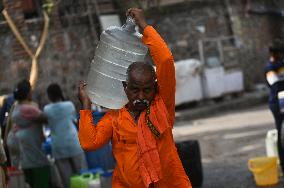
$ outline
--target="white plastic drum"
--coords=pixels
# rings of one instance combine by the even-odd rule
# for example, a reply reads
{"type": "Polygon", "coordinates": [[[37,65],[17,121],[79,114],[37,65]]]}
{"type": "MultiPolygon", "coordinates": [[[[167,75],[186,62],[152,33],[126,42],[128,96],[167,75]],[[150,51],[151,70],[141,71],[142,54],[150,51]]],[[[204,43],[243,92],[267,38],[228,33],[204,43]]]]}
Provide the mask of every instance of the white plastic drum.
{"type": "Polygon", "coordinates": [[[92,102],[98,105],[111,109],[118,109],[127,103],[127,98],[124,92],[122,82],[126,80],[126,72],[129,65],[134,62],[144,62],[149,58],[148,52],[148,48],[142,43],[141,39],[142,35],[135,30],[135,25],[134,21],[131,17],[127,17],[126,24],[121,27],[111,27],[106,30],[102,32],[98,46],[97,46],[94,58],[92,62],[87,81],[87,90],[92,102]]]}

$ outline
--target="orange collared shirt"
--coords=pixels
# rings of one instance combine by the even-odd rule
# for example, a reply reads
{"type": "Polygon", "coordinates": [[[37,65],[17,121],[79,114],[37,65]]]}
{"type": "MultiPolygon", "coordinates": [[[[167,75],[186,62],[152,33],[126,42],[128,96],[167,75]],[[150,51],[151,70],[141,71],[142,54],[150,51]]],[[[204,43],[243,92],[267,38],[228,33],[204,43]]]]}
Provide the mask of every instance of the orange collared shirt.
{"type": "MultiPolygon", "coordinates": [[[[122,109],[116,111],[112,110],[106,113],[96,126],[94,126],[91,110],[80,110],[79,132],[78,136],[83,149],[88,150],[95,150],[101,147],[111,139],[112,143],[113,153],[117,163],[113,176],[113,188],[145,188],[139,170],[137,154],[137,133],[138,129],[136,124],[130,114],[124,106],[122,109]]],[[[158,92],[156,98],[159,96],[165,103],[168,113],[171,126],[173,126],[175,114],[175,74],[174,61],[171,53],[167,46],[163,40],[153,27],[148,26],[144,29],[142,42],[147,45],[150,50],[151,56],[156,66],[156,72],[158,83],[158,92]]],[[[173,188],[191,188],[190,182],[184,170],[176,149],[171,127],[170,126],[163,134],[161,138],[157,140],[158,151],[160,158],[162,173],[162,179],[154,184],[154,188],[173,188]]]]}

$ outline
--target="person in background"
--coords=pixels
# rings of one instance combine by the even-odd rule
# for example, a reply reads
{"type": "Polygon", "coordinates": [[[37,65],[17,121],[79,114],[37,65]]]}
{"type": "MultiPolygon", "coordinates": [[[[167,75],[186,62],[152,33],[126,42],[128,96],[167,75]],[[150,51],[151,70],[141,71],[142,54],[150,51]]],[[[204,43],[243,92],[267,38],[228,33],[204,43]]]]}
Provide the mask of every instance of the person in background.
{"type": "Polygon", "coordinates": [[[1,137],[2,131],[0,126],[0,187],[2,188],[6,188],[7,184],[6,180],[7,178],[7,174],[6,163],[7,159],[6,154],[4,148],[3,141],[1,137]]]}
{"type": "MultiPolygon", "coordinates": [[[[0,110],[0,124],[2,128],[2,133],[6,132],[5,131],[6,124],[7,122],[7,118],[9,114],[11,108],[14,102],[14,97],[11,93],[11,95],[9,95],[4,99],[2,108],[0,110]]],[[[2,139],[4,139],[4,134],[2,134],[2,139]]]]}
{"type": "Polygon", "coordinates": [[[173,57],[168,47],[161,37],[154,28],[146,23],[142,9],[132,8],[127,11],[127,16],[133,17],[136,23],[143,32],[142,42],[148,46],[152,58],[156,66],[156,73],[152,66],[143,62],[135,62],[130,65],[127,70],[127,79],[123,83],[124,90],[128,98],[128,102],[125,106],[118,110],[111,110],[106,113],[96,126],[94,125],[91,108],[91,101],[85,90],[86,82],[80,81],[78,97],[82,104],[82,110],[80,111],[79,130],[79,138],[82,148],[86,150],[95,150],[112,140],[113,153],[116,160],[116,166],[113,173],[112,186],[116,188],[134,187],[137,188],[159,187],[164,188],[192,188],[191,184],[184,170],[178,155],[173,136],[172,131],[175,115],[175,70],[173,57]]]}
{"type": "Polygon", "coordinates": [[[270,89],[269,100],[269,107],[273,115],[275,122],[276,128],[278,132],[278,138],[277,145],[280,163],[282,171],[283,173],[284,171],[284,150],[282,140],[283,135],[282,134],[282,125],[284,117],[283,111],[282,113],[281,110],[281,106],[279,102],[278,94],[279,94],[284,91],[284,44],[282,40],[278,39],[274,39],[272,43],[269,47],[270,58],[266,65],[265,69],[266,77],[267,82],[270,89]]]}
{"type": "Polygon", "coordinates": [[[86,168],[86,163],[84,154],[79,143],[77,131],[74,125],[74,123],[76,112],[74,104],[70,101],[65,101],[63,96],[62,91],[59,85],[55,83],[48,85],[47,91],[48,97],[51,103],[44,106],[44,113],[47,117],[48,121],[48,126],[51,131],[51,150],[52,156],[55,160],[55,163],[59,171],[60,176],[62,180],[64,187],[68,188],[69,186],[70,177],[72,174],[79,173],[82,169],[86,168]]]}
{"type": "Polygon", "coordinates": [[[14,124],[13,129],[9,130],[15,135],[18,144],[19,144],[20,157],[19,164],[20,168],[23,169],[26,181],[30,186],[32,188],[49,188],[49,181],[50,173],[49,162],[47,158],[41,148],[41,145],[44,140],[43,129],[43,123],[47,123],[47,119],[42,112],[38,107],[36,103],[32,102],[32,93],[31,86],[28,80],[24,79],[18,83],[14,91],[14,97],[17,102],[13,108],[11,116],[12,124],[14,124]]]}
{"type": "MultiPolygon", "coordinates": [[[[10,112],[13,106],[15,99],[13,94],[10,94],[4,99],[2,108],[0,110],[0,125],[2,130],[2,134],[1,139],[2,137],[4,144],[3,142],[5,152],[7,155],[6,154],[7,159],[6,164],[9,166],[11,166],[11,162],[9,154],[8,156],[9,151],[6,144],[5,135],[6,129],[8,126],[10,119],[10,112]]],[[[10,129],[11,127],[7,128],[10,129]]]]}

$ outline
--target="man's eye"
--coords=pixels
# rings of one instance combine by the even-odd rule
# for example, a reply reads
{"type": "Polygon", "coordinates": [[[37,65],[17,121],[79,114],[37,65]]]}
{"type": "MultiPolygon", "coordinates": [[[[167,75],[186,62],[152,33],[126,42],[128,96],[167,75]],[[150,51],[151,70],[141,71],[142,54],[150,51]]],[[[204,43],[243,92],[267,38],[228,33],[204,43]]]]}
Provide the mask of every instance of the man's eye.
{"type": "Polygon", "coordinates": [[[152,89],[148,88],[144,90],[145,92],[146,93],[150,93],[152,91],[150,90],[152,89]]]}
{"type": "Polygon", "coordinates": [[[135,88],[131,89],[133,91],[131,92],[137,93],[139,90],[135,88]]]}

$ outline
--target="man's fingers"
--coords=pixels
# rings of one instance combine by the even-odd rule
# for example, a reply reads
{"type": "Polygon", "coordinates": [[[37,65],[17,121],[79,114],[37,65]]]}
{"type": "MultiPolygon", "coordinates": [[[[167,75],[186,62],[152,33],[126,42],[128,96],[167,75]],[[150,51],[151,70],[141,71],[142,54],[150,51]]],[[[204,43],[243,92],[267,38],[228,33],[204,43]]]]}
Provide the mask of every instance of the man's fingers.
{"type": "Polygon", "coordinates": [[[126,16],[130,16],[134,18],[135,17],[136,17],[139,12],[142,11],[141,9],[137,8],[129,8],[126,12],[126,16]]]}
{"type": "Polygon", "coordinates": [[[86,85],[87,85],[86,81],[80,81],[80,84],[85,86],[86,85]]]}
{"type": "Polygon", "coordinates": [[[130,14],[133,9],[134,8],[129,8],[126,12],[126,16],[130,16],[128,15],[132,16],[130,14]]]}
{"type": "Polygon", "coordinates": [[[130,17],[135,18],[135,14],[131,11],[130,11],[128,16],[132,16],[130,17]]]}
{"type": "Polygon", "coordinates": [[[87,84],[86,81],[81,80],[79,83],[79,89],[83,89],[87,84]]]}

